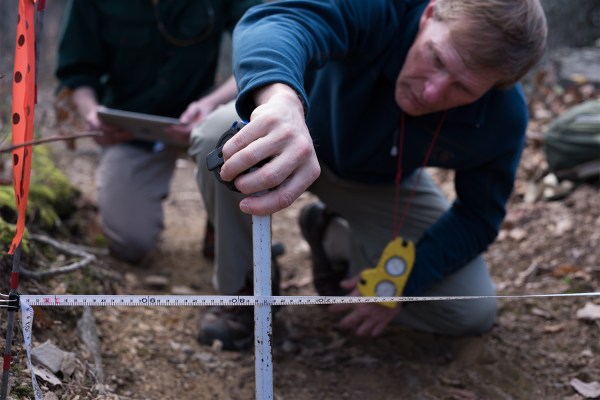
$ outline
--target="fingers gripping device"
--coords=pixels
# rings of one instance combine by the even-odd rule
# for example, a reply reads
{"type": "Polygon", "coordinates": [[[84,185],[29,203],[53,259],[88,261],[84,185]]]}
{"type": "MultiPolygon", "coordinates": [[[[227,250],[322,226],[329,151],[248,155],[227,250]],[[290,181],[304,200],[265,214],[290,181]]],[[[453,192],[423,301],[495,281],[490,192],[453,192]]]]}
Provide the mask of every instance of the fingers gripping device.
{"type": "MultiPolygon", "coordinates": [[[[415,247],[413,242],[399,237],[397,237],[386,246],[377,264],[374,268],[367,269],[362,272],[360,281],[357,286],[360,293],[364,296],[371,297],[375,296],[380,297],[396,297],[401,296],[415,261],[415,247]]],[[[394,308],[399,304],[396,302],[381,302],[380,304],[389,308],[394,308]]]]}
{"type": "MultiPolygon", "coordinates": [[[[235,121],[226,132],[224,132],[217,143],[216,148],[209,153],[206,158],[206,162],[208,170],[213,172],[217,180],[231,190],[235,192],[240,192],[234,184],[234,180],[230,181],[225,181],[220,177],[221,168],[225,161],[223,157],[223,148],[227,141],[229,140],[243,128],[248,124],[240,121],[235,121]]],[[[267,158],[241,173],[244,174],[259,168],[268,162],[271,158],[267,158]]]]}
{"type": "Polygon", "coordinates": [[[230,139],[246,125],[244,122],[236,121],[231,126],[226,132],[224,132],[217,143],[216,148],[207,155],[206,160],[207,167],[209,171],[213,171],[218,181],[227,186],[231,191],[239,192],[239,191],[234,184],[233,181],[224,181],[220,176],[221,167],[224,163],[223,152],[223,147],[229,139],[230,139]]]}

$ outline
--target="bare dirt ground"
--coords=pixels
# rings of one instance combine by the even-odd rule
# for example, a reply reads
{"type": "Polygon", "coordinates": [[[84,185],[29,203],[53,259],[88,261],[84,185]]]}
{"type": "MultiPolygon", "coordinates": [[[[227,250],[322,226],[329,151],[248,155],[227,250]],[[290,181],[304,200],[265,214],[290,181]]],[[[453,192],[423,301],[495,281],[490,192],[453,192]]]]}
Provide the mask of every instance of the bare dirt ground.
{"type": "MultiPolygon", "coordinates": [[[[278,313],[273,332],[274,393],[277,400],[386,399],[464,400],[487,399],[522,399],[577,400],[596,397],[600,379],[600,320],[579,318],[578,313],[588,303],[600,304],[599,297],[500,299],[499,319],[490,333],[480,337],[454,338],[418,333],[393,326],[379,339],[354,338],[335,328],[336,319],[322,306],[286,306],[278,313]]],[[[100,365],[94,365],[93,350],[82,341],[77,325],[85,311],[81,308],[36,308],[33,330],[33,346],[49,341],[75,355],[75,371],[71,374],[58,374],[56,383],[38,379],[48,399],[186,400],[190,399],[243,400],[256,398],[254,379],[254,352],[235,353],[200,345],[195,340],[196,324],[202,308],[100,308],[91,308],[99,338],[100,365]]],[[[600,290],[600,195],[598,185],[583,185],[559,201],[526,201],[531,182],[541,177],[545,167],[538,136],[545,124],[567,106],[599,94],[588,89],[570,92],[541,79],[530,97],[532,116],[528,143],[520,168],[516,188],[499,238],[484,255],[501,294],[579,293],[600,290]]],[[[133,267],[104,257],[84,270],[47,279],[21,279],[20,293],[45,294],[215,294],[210,282],[213,265],[200,254],[205,214],[193,177],[193,162],[184,159],[175,173],[170,198],[165,202],[166,226],[161,245],[149,264],[143,267],[133,267]]],[[[57,162],[82,192],[82,198],[75,206],[74,221],[64,221],[71,235],[56,235],[60,240],[97,246],[99,230],[95,220],[94,174],[99,150],[89,141],[80,141],[75,151],[67,150],[62,143],[53,146],[57,162]]],[[[313,295],[308,246],[301,238],[296,222],[300,207],[313,199],[305,194],[291,207],[273,217],[273,238],[284,243],[287,251],[281,258],[283,295],[313,295]]],[[[32,399],[31,383],[21,329],[15,328],[10,399],[32,399]]],[[[51,89],[42,93],[36,112],[43,135],[57,134],[51,124],[51,89]]],[[[43,45],[52,46],[59,25],[50,18],[45,28],[50,32],[43,45]]],[[[434,172],[446,191],[452,196],[451,174],[434,172]]],[[[41,47],[50,58],[45,64],[49,72],[54,64],[52,48],[41,47]]],[[[0,313],[1,338],[5,337],[6,314],[0,313]]],[[[31,267],[45,257],[40,250],[37,258],[26,260],[31,267]]],[[[10,267],[2,263],[2,276],[8,279],[10,267]]],[[[6,39],[2,48],[6,52],[11,41],[6,39]]],[[[70,261],[57,256],[57,265],[70,261]]]]}
{"type": "MultiPolygon", "coordinates": [[[[599,297],[501,299],[498,321],[490,333],[480,337],[454,338],[418,333],[394,326],[378,339],[363,339],[350,336],[335,327],[336,319],[322,306],[284,306],[275,320],[273,353],[275,398],[281,400],[378,399],[437,399],[460,400],[491,399],[591,399],[596,386],[600,386],[600,320],[581,319],[577,313],[588,303],[600,304],[599,297]],[[592,387],[587,393],[578,381],[592,387]]],[[[91,308],[99,336],[100,369],[94,365],[93,352],[81,339],[76,325],[84,313],[81,308],[36,308],[33,330],[34,347],[47,341],[75,354],[77,369],[71,374],[57,376],[60,384],[39,380],[49,399],[179,399],[255,399],[254,352],[228,352],[198,344],[194,335],[202,308],[91,308]]],[[[527,200],[531,185],[544,175],[545,164],[538,136],[547,122],[567,107],[591,97],[600,97],[597,88],[584,85],[568,91],[541,72],[529,86],[531,118],[529,138],[508,214],[498,239],[485,255],[500,294],[578,293],[600,290],[600,197],[598,185],[583,185],[559,201],[527,200]]],[[[212,264],[201,255],[205,213],[193,176],[194,162],[183,158],[174,178],[170,197],[165,201],[166,227],[160,246],[151,261],[143,267],[133,267],[104,257],[85,270],[48,279],[21,279],[21,293],[44,294],[215,294],[210,282],[212,264]]],[[[56,239],[98,246],[99,229],[96,223],[94,176],[99,149],[88,139],[79,141],[74,152],[61,143],[52,146],[57,163],[83,194],[75,206],[74,221],[65,221],[56,239]]],[[[309,247],[301,238],[296,222],[301,206],[314,199],[307,193],[288,209],[273,216],[273,239],[284,243],[286,251],[281,258],[283,295],[315,295],[311,280],[309,247]]],[[[25,359],[22,333],[16,328],[10,398],[31,399],[31,380],[25,359]]],[[[41,136],[56,135],[51,107],[53,84],[46,76],[48,89],[41,91],[36,113],[41,136]]],[[[47,20],[46,74],[50,74],[59,19],[47,20]]],[[[433,171],[444,189],[452,196],[452,174],[433,171]]],[[[37,258],[26,260],[32,267],[45,257],[39,250],[37,258]]],[[[8,265],[2,264],[3,276],[9,277],[8,265]]],[[[57,256],[57,265],[70,261],[57,256]]],[[[6,319],[0,314],[2,328],[6,319]]]]}
{"type": "MultiPolygon", "coordinates": [[[[600,304],[598,297],[500,299],[499,319],[490,333],[480,337],[455,338],[413,332],[396,326],[377,339],[356,338],[335,328],[336,319],[322,306],[291,306],[282,308],[274,323],[274,399],[306,400],[327,399],[573,399],[593,398],[594,385],[600,385],[600,320],[578,318],[578,312],[588,303],[600,304]],[[589,383],[588,392],[581,388],[589,383]]],[[[100,340],[101,372],[95,367],[92,352],[81,340],[76,325],[84,310],[77,308],[37,308],[34,323],[34,346],[49,340],[62,349],[76,354],[77,368],[71,376],[58,375],[60,385],[40,380],[48,399],[255,399],[254,352],[229,352],[195,342],[196,324],[202,308],[169,307],[91,308],[100,340]]],[[[561,201],[525,201],[531,183],[545,168],[538,135],[543,125],[534,113],[516,188],[499,238],[485,255],[501,295],[590,292],[600,290],[600,199],[598,186],[582,185],[561,201]]],[[[166,227],[159,249],[147,266],[133,267],[105,257],[85,271],[46,280],[23,280],[22,287],[28,293],[127,294],[215,294],[210,282],[212,264],[201,255],[205,212],[193,178],[194,163],[182,157],[173,180],[171,194],[165,203],[166,227]]],[[[273,216],[273,240],[283,242],[287,251],[281,258],[283,295],[315,295],[311,281],[309,248],[301,238],[296,222],[301,206],[314,199],[307,193],[288,209],[273,216]]],[[[75,151],[67,150],[63,144],[53,145],[58,163],[83,193],[76,215],[80,232],[70,240],[92,244],[99,231],[95,221],[93,177],[99,150],[89,141],[80,141],[75,151]]],[[[30,383],[20,331],[16,335],[17,367],[12,369],[13,398],[28,398],[30,383]]],[[[448,194],[452,196],[451,173],[432,171],[448,194]]]]}

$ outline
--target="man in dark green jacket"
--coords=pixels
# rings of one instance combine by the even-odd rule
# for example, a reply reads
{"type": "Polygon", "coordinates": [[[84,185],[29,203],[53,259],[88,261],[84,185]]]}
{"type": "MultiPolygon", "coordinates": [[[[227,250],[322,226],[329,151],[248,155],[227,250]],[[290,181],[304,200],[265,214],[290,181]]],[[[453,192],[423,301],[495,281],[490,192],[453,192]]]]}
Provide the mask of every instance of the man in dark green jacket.
{"type": "Polygon", "coordinates": [[[162,201],[167,197],[176,159],[181,156],[181,148],[146,142],[132,141],[131,133],[100,123],[97,114],[98,106],[179,118],[184,125],[174,133],[186,145],[192,127],[202,122],[216,108],[233,100],[237,93],[234,80],[230,78],[220,87],[214,88],[221,41],[224,32],[231,31],[238,20],[248,8],[260,2],[256,0],[183,0],[174,2],[154,0],[72,0],[69,4],[60,42],[56,74],[62,87],[73,90],[72,99],[91,130],[101,130],[104,135],[96,139],[103,149],[97,176],[98,201],[102,224],[112,255],[135,264],[142,261],[155,246],[163,228],[162,201]]]}
{"type": "MultiPolygon", "coordinates": [[[[225,144],[220,178],[234,183],[241,195],[218,184],[208,171],[198,169],[198,178],[209,214],[216,224],[216,281],[219,292],[232,295],[244,289],[246,272],[251,268],[251,237],[248,219],[240,217],[239,208],[244,214],[266,215],[289,207],[307,188],[323,202],[305,207],[300,216],[301,229],[311,248],[316,290],[323,295],[347,293],[369,295],[363,271],[375,267],[388,244],[399,236],[416,244],[414,266],[399,281],[375,280],[388,291],[409,296],[494,296],[495,290],[482,254],[497,235],[513,187],[528,120],[525,100],[517,81],[542,57],[547,31],[544,14],[538,0],[298,0],[257,6],[243,16],[234,33],[234,71],[240,91],[236,104],[240,117],[250,122],[225,144]],[[425,171],[427,165],[454,170],[456,200],[449,202],[425,171]],[[267,163],[247,174],[248,169],[264,159],[267,163]]],[[[344,314],[339,326],[364,336],[378,336],[392,320],[425,331],[456,335],[484,333],[495,323],[496,300],[488,298],[477,301],[458,300],[408,303],[391,308],[375,304],[332,305],[332,311],[344,314]]],[[[200,323],[200,340],[209,343],[215,338],[233,347],[246,343],[241,339],[252,336],[252,320],[244,316],[249,312],[215,309],[205,314],[200,323]]],[[[194,134],[191,147],[199,163],[214,146],[216,139],[194,134]]],[[[390,276],[402,270],[400,261],[385,270],[390,276]]]]}

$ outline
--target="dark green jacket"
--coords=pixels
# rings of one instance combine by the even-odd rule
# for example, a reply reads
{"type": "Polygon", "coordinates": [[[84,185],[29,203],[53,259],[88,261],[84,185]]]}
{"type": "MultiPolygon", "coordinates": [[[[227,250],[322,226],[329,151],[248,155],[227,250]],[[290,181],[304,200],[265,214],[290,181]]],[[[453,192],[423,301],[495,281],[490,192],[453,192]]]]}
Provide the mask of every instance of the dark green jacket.
{"type": "Polygon", "coordinates": [[[221,39],[223,32],[232,30],[236,22],[250,6],[260,3],[260,0],[196,0],[158,1],[157,14],[150,0],[71,0],[68,8],[59,46],[56,75],[62,87],[76,88],[82,86],[91,86],[96,91],[100,103],[108,107],[173,117],[179,117],[191,101],[196,100],[214,85],[221,39]],[[194,42],[190,45],[167,39],[169,35],[177,39],[194,42]],[[159,31],[159,20],[164,26],[166,34],[159,31]]]}

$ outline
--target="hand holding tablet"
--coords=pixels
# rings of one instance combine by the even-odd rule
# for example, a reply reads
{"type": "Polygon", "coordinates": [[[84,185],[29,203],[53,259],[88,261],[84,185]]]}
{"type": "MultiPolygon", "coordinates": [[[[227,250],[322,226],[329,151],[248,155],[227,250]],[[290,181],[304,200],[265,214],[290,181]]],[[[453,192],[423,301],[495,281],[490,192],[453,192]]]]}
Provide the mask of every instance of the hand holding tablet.
{"type": "Polygon", "coordinates": [[[108,108],[100,105],[97,110],[99,120],[104,124],[115,126],[131,132],[135,140],[154,142],[161,142],[168,145],[187,147],[189,140],[189,135],[184,134],[176,128],[181,125],[180,120],[173,118],[108,108]]]}

